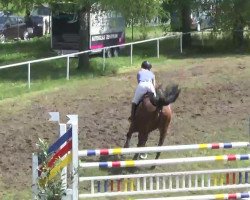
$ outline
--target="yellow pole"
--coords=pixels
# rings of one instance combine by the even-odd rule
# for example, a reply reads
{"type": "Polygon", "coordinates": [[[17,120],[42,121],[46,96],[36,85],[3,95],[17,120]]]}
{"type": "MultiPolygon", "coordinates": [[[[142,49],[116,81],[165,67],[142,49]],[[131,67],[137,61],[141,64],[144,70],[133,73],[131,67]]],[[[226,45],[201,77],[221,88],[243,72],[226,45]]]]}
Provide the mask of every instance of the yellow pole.
{"type": "Polygon", "coordinates": [[[130,179],[130,191],[134,191],[134,179],[132,179],[134,178],[130,179]]]}
{"type": "Polygon", "coordinates": [[[213,176],[214,180],[214,184],[212,185],[217,186],[217,176],[215,175],[213,176]]]}
{"type": "Polygon", "coordinates": [[[126,179],[124,179],[124,191],[125,193],[128,189],[128,180],[126,179]]]}

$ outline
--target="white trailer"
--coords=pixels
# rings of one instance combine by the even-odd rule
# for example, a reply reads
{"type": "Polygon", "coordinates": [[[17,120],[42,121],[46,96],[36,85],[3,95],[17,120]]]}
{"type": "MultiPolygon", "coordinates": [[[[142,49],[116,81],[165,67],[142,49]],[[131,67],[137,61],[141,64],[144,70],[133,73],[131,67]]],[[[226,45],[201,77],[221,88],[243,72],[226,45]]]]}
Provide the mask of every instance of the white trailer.
{"type": "MultiPolygon", "coordinates": [[[[99,53],[103,51],[98,49],[109,46],[123,44],[125,43],[125,21],[123,17],[119,13],[112,11],[107,12],[94,9],[90,12],[89,31],[89,40],[88,42],[89,46],[89,50],[93,50],[93,53],[99,53]]],[[[60,54],[65,54],[77,52],[79,51],[79,44],[80,38],[79,34],[80,26],[79,20],[77,12],[65,13],[67,12],[53,11],[52,9],[52,32],[51,43],[52,49],[56,50],[60,54]]],[[[120,48],[113,48],[106,51],[108,57],[117,56],[120,48]]]]}

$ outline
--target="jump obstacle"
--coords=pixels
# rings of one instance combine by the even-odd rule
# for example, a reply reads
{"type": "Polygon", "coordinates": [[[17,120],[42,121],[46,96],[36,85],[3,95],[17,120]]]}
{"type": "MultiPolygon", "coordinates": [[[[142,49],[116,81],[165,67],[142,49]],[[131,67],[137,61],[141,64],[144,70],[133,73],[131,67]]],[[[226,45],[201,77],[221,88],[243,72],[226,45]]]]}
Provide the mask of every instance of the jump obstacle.
{"type": "MultiPolygon", "coordinates": [[[[164,194],[185,192],[214,191],[242,189],[248,189],[250,187],[249,178],[250,167],[244,168],[237,168],[219,169],[196,171],[170,172],[162,173],[140,174],[113,175],[105,176],[79,177],[79,169],[110,168],[137,167],[165,165],[175,165],[195,163],[205,163],[223,161],[223,162],[236,161],[245,161],[250,160],[250,154],[236,154],[196,157],[189,157],[153,160],[136,160],[118,161],[96,162],[83,162],[78,159],[93,156],[100,156],[121,155],[135,153],[170,152],[175,152],[191,150],[208,150],[242,148],[246,148],[250,146],[249,142],[214,143],[210,144],[175,145],[171,146],[153,147],[101,149],[78,150],[78,119],[77,115],[68,115],[70,120],[65,124],[60,123],[59,118],[59,113],[50,113],[51,117],[50,121],[55,121],[59,122],[60,132],[60,137],[55,143],[50,146],[48,152],[53,155],[48,166],[52,168],[49,179],[52,179],[58,173],[64,173],[63,180],[65,184],[70,186],[66,188],[67,195],[64,199],[71,200],[96,198],[101,197],[106,197],[157,194],[164,194]],[[74,177],[72,183],[67,183],[67,172],[66,167],[71,163],[71,170],[74,177]],[[78,185],[83,183],[86,188],[82,194],[78,190],[78,185]],[[59,157],[62,161],[58,164],[54,163],[59,157]]],[[[235,193],[208,195],[186,196],[178,197],[150,198],[155,200],[168,199],[224,199],[241,199],[250,198],[250,192],[243,193],[235,193]]],[[[35,199],[36,188],[39,165],[37,157],[34,153],[33,156],[33,199],[35,199]]]]}

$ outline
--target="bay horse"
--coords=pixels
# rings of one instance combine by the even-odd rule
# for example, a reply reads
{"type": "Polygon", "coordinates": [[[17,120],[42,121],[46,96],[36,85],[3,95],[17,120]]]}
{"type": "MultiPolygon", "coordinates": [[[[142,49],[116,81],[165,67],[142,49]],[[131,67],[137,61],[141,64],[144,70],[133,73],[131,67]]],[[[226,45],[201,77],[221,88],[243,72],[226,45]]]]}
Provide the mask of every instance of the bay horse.
{"type": "MultiPolygon", "coordinates": [[[[161,85],[156,88],[156,97],[151,93],[146,93],[137,107],[134,119],[130,124],[129,130],[128,130],[125,143],[124,148],[128,148],[133,133],[138,132],[138,142],[137,147],[144,147],[148,139],[149,133],[157,129],[159,130],[160,134],[158,146],[162,146],[164,142],[171,119],[172,115],[170,104],[174,102],[178,97],[181,90],[178,87],[178,85],[174,85],[166,87],[164,92],[161,85]]],[[[140,154],[136,153],[133,159],[136,160],[140,154]]],[[[158,159],[160,155],[160,152],[157,152],[155,159],[158,159]]]]}

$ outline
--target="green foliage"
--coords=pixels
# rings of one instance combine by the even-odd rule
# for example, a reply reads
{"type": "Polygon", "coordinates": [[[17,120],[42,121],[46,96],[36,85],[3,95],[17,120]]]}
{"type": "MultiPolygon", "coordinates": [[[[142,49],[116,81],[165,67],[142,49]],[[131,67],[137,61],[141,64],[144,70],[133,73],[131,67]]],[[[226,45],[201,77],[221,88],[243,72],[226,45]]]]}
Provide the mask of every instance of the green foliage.
{"type": "MultiPolygon", "coordinates": [[[[52,168],[48,167],[48,163],[51,159],[51,155],[48,154],[48,150],[49,146],[47,142],[39,138],[39,140],[37,144],[37,146],[39,150],[38,155],[38,159],[41,163],[42,168],[41,169],[41,174],[38,178],[37,183],[38,188],[37,197],[40,200],[61,200],[63,196],[67,195],[66,194],[63,183],[61,177],[61,173],[57,173],[57,174],[54,178],[50,179],[49,178],[52,168]]],[[[55,164],[55,165],[59,164],[61,160],[59,159],[58,159],[55,164]]]]}
{"type": "Polygon", "coordinates": [[[46,164],[47,161],[49,156],[48,153],[49,146],[48,143],[40,138],[39,139],[39,140],[37,144],[36,143],[38,150],[39,148],[38,155],[38,159],[42,162],[40,163],[46,164]]]}
{"type": "MultiPolygon", "coordinates": [[[[160,37],[164,34],[164,28],[167,26],[152,26],[154,27],[148,26],[147,27],[135,26],[133,32],[133,39],[134,41],[141,40],[144,38],[146,39],[160,37]]],[[[126,40],[127,42],[131,42],[132,40],[132,27],[128,27],[127,29],[126,27],[126,40]]]]}
{"type": "Polygon", "coordinates": [[[246,26],[249,21],[250,13],[250,2],[247,0],[220,0],[222,1],[217,1],[214,7],[215,23],[217,29],[228,30],[232,30],[235,24],[239,22],[238,20],[242,20],[241,23],[243,23],[243,26],[246,26]]]}
{"type": "Polygon", "coordinates": [[[127,22],[127,23],[131,24],[133,20],[133,23],[139,23],[142,25],[146,25],[148,21],[152,20],[154,18],[160,14],[161,10],[161,5],[162,1],[158,0],[153,0],[155,1],[149,0],[136,0],[138,1],[130,0],[123,1],[121,0],[105,0],[105,2],[109,2],[107,7],[107,5],[106,4],[106,8],[111,8],[116,10],[120,12],[125,18],[127,22]]]}

